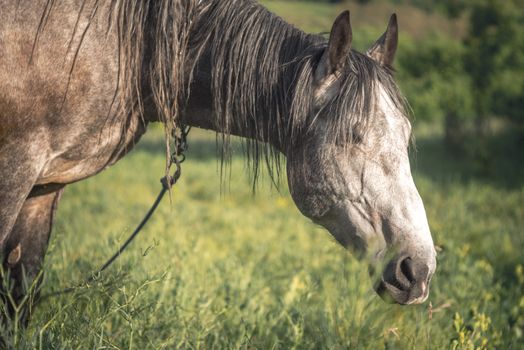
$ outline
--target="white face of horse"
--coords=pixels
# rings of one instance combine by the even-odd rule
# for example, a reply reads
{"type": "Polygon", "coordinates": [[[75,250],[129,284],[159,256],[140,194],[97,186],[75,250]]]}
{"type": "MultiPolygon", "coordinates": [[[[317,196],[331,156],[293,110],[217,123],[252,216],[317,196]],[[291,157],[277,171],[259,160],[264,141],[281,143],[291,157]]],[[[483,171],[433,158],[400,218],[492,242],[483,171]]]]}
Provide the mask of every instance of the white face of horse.
{"type": "MultiPolygon", "coordinates": [[[[412,304],[424,302],[428,298],[430,280],[436,268],[436,255],[423,204],[412,178],[408,154],[411,126],[401,110],[395,104],[386,87],[378,83],[373,90],[374,112],[369,118],[373,121],[364,137],[350,144],[338,144],[328,141],[325,135],[330,116],[328,107],[319,113],[315,126],[299,144],[288,152],[288,173],[289,185],[293,198],[302,213],[326,228],[343,245],[364,256],[371,257],[372,276],[378,279],[374,287],[380,295],[401,304],[412,304]],[[375,270],[381,270],[381,276],[374,276],[375,270]],[[379,264],[385,268],[376,269],[379,264]]],[[[335,22],[328,46],[316,72],[317,93],[315,98],[319,101],[329,100],[329,94],[336,94],[340,68],[349,53],[351,41],[351,30],[349,24],[349,13],[345,12],[335,22]]],[[[392,16],[387,31],[366,54],[383,66],[389,66],[392,62],[397,42],[397,30],[396,17],[392,16]]]]}

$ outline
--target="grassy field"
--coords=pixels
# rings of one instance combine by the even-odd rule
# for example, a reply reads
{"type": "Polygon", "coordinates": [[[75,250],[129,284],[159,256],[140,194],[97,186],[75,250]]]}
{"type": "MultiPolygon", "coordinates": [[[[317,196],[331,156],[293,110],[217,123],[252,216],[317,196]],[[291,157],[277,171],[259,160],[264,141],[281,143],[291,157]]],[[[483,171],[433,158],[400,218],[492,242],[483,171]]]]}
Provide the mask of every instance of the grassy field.
{"type": "MultiPolygon", "coordinates": [[[[273,188],[266,176],[259,184],[257,194],[253,197],[242,154],[236,147],[227,184],[221,187],[214,135],[193,129],[189,141],[190,147],[180,183],[174,188],[171,201],[166,198],[145,230],[116,264],[104,273],[97,282],[79,287],[74,293],[45,300],[37,309],[29,329],[16,331],[11,341],[16,348],[65,349],[483,349],[522,349],[524,345],[524,162],[518,150],[523,148],[521,140],[511,134],[500,136],[487,145],[491,151],[482,161],[472,162],[447,153],[438,130],[422,125],[417,131],[418,140],[411,156],[415,180],[425,203],[435,242],[439,249],[438,266],[429,300],[424,305],[405,307],[385,304],[372,290],[365,263],[359,262],[335,243],[327,232],[315,226],[300,214],[292,202],[283,178],[280,192],[273,188]]],[[[114,167],[89,180],[67,187],[60,206],[45,266],[46,273],[43,294],[74,285],[94,271],[121,244],[151,204],[157,193],[164,164],[161,129],[153,126],[132,153],[114,167]]]]}
{"type": "Polygon", "coordinates": [[[279,14],[289,22],[301,28],[306,28],[309,32],[316,33],[329,32],[334,19],[342,11],[348,9],[351,13],[351,20],[355,43],[360,50],[368,47],[359,47],[363,44],[369,45],[373,42],[365,42],[369,40],[374,40],[385,30],[389,16],[393,13],[398,13],[401,41],[404,34],[417,39],[423,39],[437,32],[444,35],[459,38],[463,36],[466,30],[466,22],[462,19],[451,21],[441,14],[437,13],[428,13],[422,10],[406,4],[396,4],[385,1],[372,1],[368,4],[364,5],[356,1],[345,1],[344,3],[335,5],[324,2],[307,1],[303,2],[272,0],[262,0],[263,4],[272,11],[279,14]]]}
{"type": "MultiPolygon", "coordinates": [[[[266,180],[260,183],[257,195],[253,197],[241,155],[235,156],[231,165],[231,179],[221,193],[213,135],[194,130],[190,138],[191,147],[180,184],[173,191],[172,204],[166,199],[144,232],[124,255],[97,283],[80,288],[73,294],[50,299],[39,306],[30,327],[18,341],[30,347],[53,348],[141,349],[172,348],[222,349],[237,348],[421,349],[470,348],[472,344],[486,348],[517,349],[523,345],[524,285],[523,257],[524,191],[522,184],[475,177],[475,165],[460,164],[448,156],[435,137],[420,137],[413,162],[416,181],[426,205],[435,241],[439,248],[438,267],[429,301],[420,306],[406,307],[385,304],[372,291],[365,264],[357,261],[335,243],[325,231],[316,227],[298,213],[283,185],[279,194],[266,180]]],[[[44,294],[75,284],[94,270],[115,250],[149,206],[159,188],[158,180],[163,168],[161,130],[152,129],[134,152],[115,167],[94,178],[68,187],[60,207],[47,261],[44,294]]]]}

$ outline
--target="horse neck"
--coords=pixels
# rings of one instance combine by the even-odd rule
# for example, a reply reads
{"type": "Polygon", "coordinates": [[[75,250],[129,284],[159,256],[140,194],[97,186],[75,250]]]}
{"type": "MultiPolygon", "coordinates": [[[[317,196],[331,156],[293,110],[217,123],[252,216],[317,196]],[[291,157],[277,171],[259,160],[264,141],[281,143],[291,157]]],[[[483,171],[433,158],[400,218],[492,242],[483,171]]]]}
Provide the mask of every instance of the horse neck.
{"type": "MultiPolygon", "coordinates": [[[[321,42],[318,37],[307,35],[283,21],[260,6],[250,1],[236,0],[232,6],[227,2],[222,2],[213,10],[204,13],[196,24],[192,45],[192,57],[186,70],[190,73],[189,98],[187,106],[182,116],[182,121],[189,125],[216,131],[225,135],[234,135],[257,141],[268,143],[283,152],[294,122],[293,116],[297,101],[296,94],[308,95],[308,86],[312,83],[305,78],[308,72],[304,72],[304,67],[312,63],[319,50],[311,50],[321,42]],[[300,91],[296,89],[300,83],[300,91]]],[[[304,101],[310,101],[309,95],[304,101]]]]}

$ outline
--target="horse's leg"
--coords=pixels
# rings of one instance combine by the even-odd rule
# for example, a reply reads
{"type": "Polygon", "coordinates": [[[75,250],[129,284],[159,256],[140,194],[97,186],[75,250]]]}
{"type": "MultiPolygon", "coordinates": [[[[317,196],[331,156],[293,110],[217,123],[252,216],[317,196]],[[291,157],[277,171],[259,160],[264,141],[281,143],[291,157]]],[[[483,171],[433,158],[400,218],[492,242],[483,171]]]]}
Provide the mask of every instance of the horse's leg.
{"type": "MultiPolygon", "coordinates": [[[[13,131],[5,130],[0,122],[0,253],[4,248],[7,240],[19,213],[24,203],[39,175],[45,162],[44,151],[47,145],[43,145],[41,139],[45,139],[45,135],[34,133],[29,133],[25,135],[18,135],[13,131]]],[[[2,114],[0,109],[0,120],[2,120],[2,114]]]]}
{"type": "Polygon", "coordinates": [[[27,295],[36,290],[41,280],[40,272],[47,247],[54,215],[62,190],[29,198],[24,203],[11,232],[4,248],[4,282],[8,282],[8,287],[3,289],[11,294],[5,301],[6,311],[11,319],[15,314],[15,310],[19,308],[18,321],[24,324],[28,322],[33,302],[38,293],[27,295]],[[29,300],[28,296],[32,296],[29,300]]]}

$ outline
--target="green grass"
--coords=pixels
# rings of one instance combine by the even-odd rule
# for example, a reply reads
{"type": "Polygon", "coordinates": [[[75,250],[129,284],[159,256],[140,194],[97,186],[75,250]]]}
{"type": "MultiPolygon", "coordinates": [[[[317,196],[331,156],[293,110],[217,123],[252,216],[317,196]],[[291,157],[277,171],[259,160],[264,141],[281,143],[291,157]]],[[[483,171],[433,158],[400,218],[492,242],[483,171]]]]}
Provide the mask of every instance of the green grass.
{"type": "Polygon", "coordinates": [[[277,13],[291,23],[300,28],[306,28],[309,32],[314,33],[329,32],[333,22],[339,12],[339,7],[326,3],[304,2],[300,3],[300,11],[296,11],[298,7],[296,2],[284,1],[261,1],[269,10],[277,13]]]}
{"type": "Polygon", "coordinates": [[[364,5],[356,1],[345,1],[341,4],[332,4],[324,2],[304,1],[263,0],[259,1],[270,10],[278,14],[294,25],[310,33],[322,33],[329,32],[336,16],[344,10],[350,10],[352,27],[356,46],[360,51],[368,48],[361,45],[371,45],[386,28],[389,17],[392,13],[397,13],[399,21],[400,35],[400,43],[402,43],[403,36],[406,35],[417,40],[422,40],[433,34],[439,34],[458,39],[462,38],[466,32],[466,23],[465,18],[450,20],[438,12],[428,13],[411,5],[393,3],[392,1],[372,1],[368,4],[364,5]]]}
{"type": "MultiPolygon", "coordinates": [[[[231,165],[231,179],[221,193],[220,178],[213,136],[194,129],[190,138],[190,149],[180,182],[173,190],[172,204],[167,197],[142,234],[120,260],[104,274],[99,282],[80,288],[71,294],[49,299],[39,306],[28,330],[17,333],[19,348],[66,349],[137,349],[178,348],[215,349],[252,348],[399,349],[470,349],[468,343],[489,348],[516,349],[523,345],[524,285],[523,257],[524,191],[522,184],[503,185],[475,175],[448,156],[435,138],[421,137],[413,166],[418,187],[425,202],[435,242],[441,249],[430,298],[424,305],[407,307],[385,304],[372,291],[365,263],[358,262],[332,240],[328,233],[312,224],[297,212],[284,185],[279,193],[271,188],[267,177],[260,183],[257,195],[253,197],[241,154],[235,155],[231,165]]],[[[162,138],[160,130],[153,127],[131,154],[111,169],[95,177],[68,187],[62,200],[46,263],[44,294],[76,284],[95,270],[117,247],[140,219],[155,197],[163,167],[162,138]]]]}

